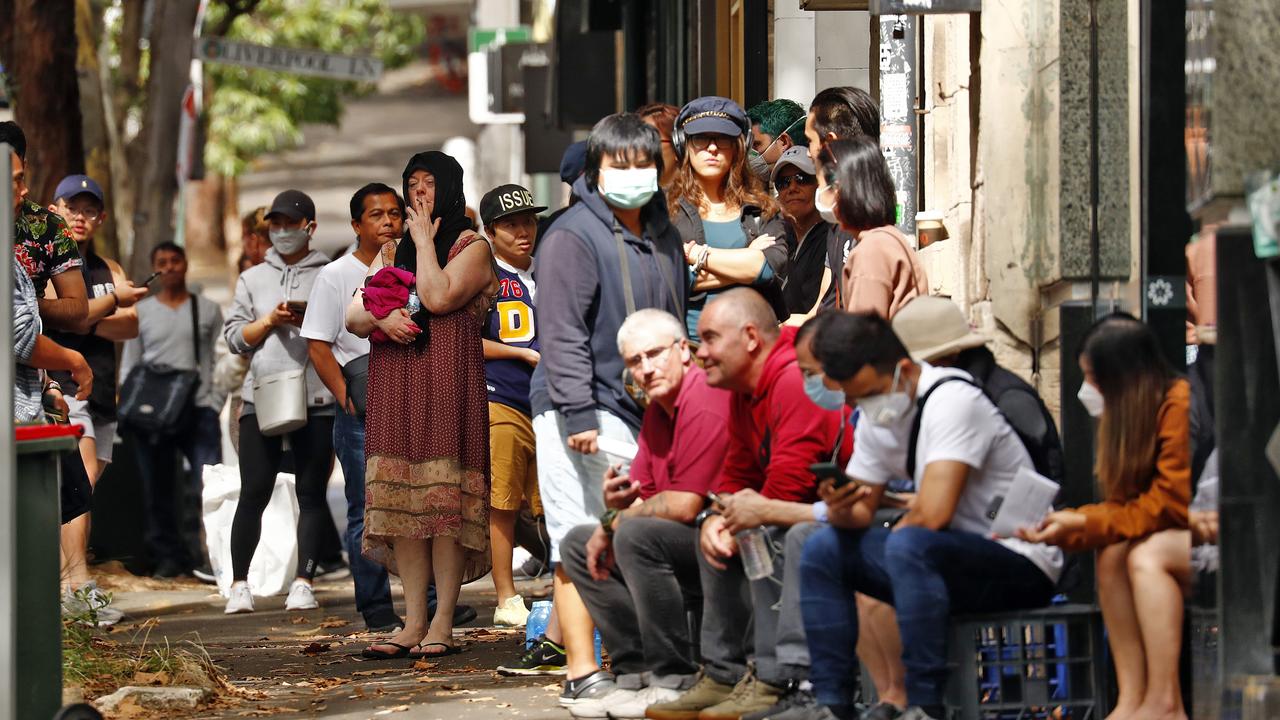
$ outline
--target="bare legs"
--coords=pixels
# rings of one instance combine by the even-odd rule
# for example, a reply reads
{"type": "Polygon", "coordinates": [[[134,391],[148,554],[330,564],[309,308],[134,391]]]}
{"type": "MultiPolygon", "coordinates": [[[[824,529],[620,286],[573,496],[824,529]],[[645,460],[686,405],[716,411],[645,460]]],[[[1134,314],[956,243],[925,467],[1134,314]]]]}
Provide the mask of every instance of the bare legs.
{"type": "Polygon", "coordinates": [[[512,567],[515,539],[515,528],[518,512],[490,507],[489,528],[492,564],[492,577],[499,607],[504,602],[517,594],[513,576],[512,567]]]}
{"type": "Polygon", "coordinates": [[[901,708],[906,707],[905,670],[901,660],[902,650],[894,607],[860,593],[856,597],[858,609],[858,621],[859,633],[857,653],[872,679],[879,702],[889,702],[901,708]]]}
{"type": "Polygon", "coordinates": [[[561,567],[557,567],[554,577],[554,607],[567,658],[567,674],[570,679],[583,678],[599,669],[595,660],[594,639],[594,624],[573,583],[561,567]]]}
{"type": "MultiPolygon", "coordinates": [[[[61,527],[62,580],[64,587],[74,590],[82,586],[91,580],[87,567],[87,546],[90,529],[90,513],[84,513],[61,527]]],[[[99,465],[95,438],[84,437],[79,440],[79,448],[82,459],[91,487],[96,486],[96,482],[106,464],[99,465]]]]}
{"type": "Polygon", "coordinates": [[[1184,588],[1190,579],[1190,535],[1186,530],[1168,530],[1137,541],[1117,543],[1098,552],[1097,573],[1099,599],[1113,655],[1119,688],[1119,701],[1107,720],[1185,720],[1178,678],[1178,660],[1180,655],[1184,588]]]}
{"type": "MultiPolygon", "coordinates": [[[[452,620],[460,590],[463,562],[463,550],[454,537],[439,536],[430,539],[394,538],[393,549],[405,596],[405,627],[389,642],[408,647],[430,642],[452,644],[452,620]],[[427,588],[433,573],[437,592],[437,610],[432,621],[428,627],[427,588]]],[[[390,653],[396,649],[386,644],[376,643],[371,647],[390,653]]],[[[445,649],[436,646],[422,649],[425,654],[438,654],[445,649]]]]}

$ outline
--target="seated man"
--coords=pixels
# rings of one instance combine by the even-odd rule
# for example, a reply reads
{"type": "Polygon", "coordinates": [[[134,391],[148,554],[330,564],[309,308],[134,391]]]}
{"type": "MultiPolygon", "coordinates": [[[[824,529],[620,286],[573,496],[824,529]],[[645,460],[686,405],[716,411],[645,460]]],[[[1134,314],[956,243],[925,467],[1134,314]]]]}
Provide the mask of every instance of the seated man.
{"type": "Polygon", "coordinates": [[[683,323],[666,311],[645,308],[629,316],[618,331],[618,347],[624,362],[649,400],[639,438],[639,449],[628,472],[615,465],[606,472],[603,486],[606,509],[599,525],[581,525],[569,532],[562,549],[563,567],[575,583],[609,650],[618,688],[605,696],[570,706],[572,716],[582,718],[643,718],[647,705],[673,700],[692,684],[698,668],[685,616],[687,606],[701,607],[697,536],[693,523],[721,467],[728,444],[729,392],[707,386],[706,373],[694,363],[683,323]]]}
{"type": "Polygon", "coordinates": [[[733,391],[728,428],[728,452],[715,484],[719,504],[700,513],[699,562],[704,603],[701,636],[703,675],[690,690],[674,701],[649,706],[646,716],[655,720],[673,720],[763,717],[808,675],[809,655],[798,610],[799,588],[794,576],[783,573],[789,548],[799,549],[806,534],[815,530],[816,483],[810,464],[842,461],[849,456],[850,438],[844,430],[844,410],[821,410],[808,400],[794,354],[795,328],[779,329],[770,305],[755,289],[739,288],[723,293],[705,307],[698,325],[702,341],[697,354],[706,368],[708,385],[733,391]],[[772,564],[772,572],[749,581],[738,543],[752,539],[748,532],[764,530],[754,544],[772,564]]]}
{"type": "Polygon", "coordinates": [[[944,718],[942,695],[947,676],[946,649],[949,617],[954,613],[1003,611],[1047,605],[1063,565],[1059,550],[1012,539],[991,539],[988,511],[995,499],[1003,496],[1020,468],[1032,468],[1031,457],[1011,426],[965,372],[914,363],[886,321],[875,314],[836,314],[822,318],[800,362],[807,373],[823,377],[826,387],[839,390],[862,410],[849,475],[856,481],[836,490],[823,485],[831,525],[811,535],[800,561],[803,619],[814,666],[810,676],[819,704],[803,718],[854,718],[853,699],[858,622],[853,592],[860,592],[896,606],[910,708],[902,717],[917,720],[944,718]],[[918,492],[910,509],[894,528],[868,527],[890,477],[913,477],[918,492]],[[915,463],[907,461],[909,435],[916,412],[921,414],[915,463]],[[917,409],[915,401],[936,386],[927,405],[917,409]]]}

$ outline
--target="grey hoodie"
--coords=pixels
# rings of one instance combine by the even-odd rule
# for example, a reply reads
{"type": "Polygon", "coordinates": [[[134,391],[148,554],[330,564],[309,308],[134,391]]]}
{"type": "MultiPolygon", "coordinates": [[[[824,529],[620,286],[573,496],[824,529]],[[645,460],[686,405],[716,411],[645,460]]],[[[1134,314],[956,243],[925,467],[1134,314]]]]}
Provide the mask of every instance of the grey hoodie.
{"type": "Polygon", "coordinates": [[[306,367],[309,410],[313,411],[322,407],[332,410],[334,399],[308,361],[308,341],[300,335],[300,328],[290,324],[274,328],[258,346],[251,346],[245,340],[242,330],[245,325],[268,315],[282,302],[289,300],[306,300],[320,271],[330,260],[315,249],[293,265],[287,265],[273,247],[268,251],[264,262],[245,271],[237,281],[232,307],[224,324],[223,333],[231,352],[238,355],[251,354],[250,366],[241,389],[246,414],[252,412],[254,378],[306,367]]]}

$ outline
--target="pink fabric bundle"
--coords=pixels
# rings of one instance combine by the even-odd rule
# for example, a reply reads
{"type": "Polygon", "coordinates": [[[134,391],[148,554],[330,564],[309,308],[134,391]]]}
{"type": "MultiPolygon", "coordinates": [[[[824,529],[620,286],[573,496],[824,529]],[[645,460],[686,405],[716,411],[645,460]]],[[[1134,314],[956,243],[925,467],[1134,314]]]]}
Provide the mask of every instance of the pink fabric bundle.
{"type": "MultiPolygon", "coordinates": [[[[411,288],[415,282],[415,274],[397,267],[384,267],[367,280],[363,293],[363,306],[378,319],[385,318],[394,311],[407,306],[411,288]]],[[[374,342],[386,342],[390,339],[382,330],[375,328],[369,338],[374,342]]]]}

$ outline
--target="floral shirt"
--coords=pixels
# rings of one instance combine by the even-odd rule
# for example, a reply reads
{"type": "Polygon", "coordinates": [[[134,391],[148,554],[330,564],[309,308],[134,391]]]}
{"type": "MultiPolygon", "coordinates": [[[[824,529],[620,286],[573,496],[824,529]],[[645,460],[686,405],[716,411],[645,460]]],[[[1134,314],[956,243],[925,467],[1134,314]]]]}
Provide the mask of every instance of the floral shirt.
{"type": "Polygon", "coordinates": [[[24,201],[16,219],[15,256],[31,278],[37,297],[43,297],[49,278],[80,267],[84,264],[77,246],[61,217],[30,201],[24,201]]]}

